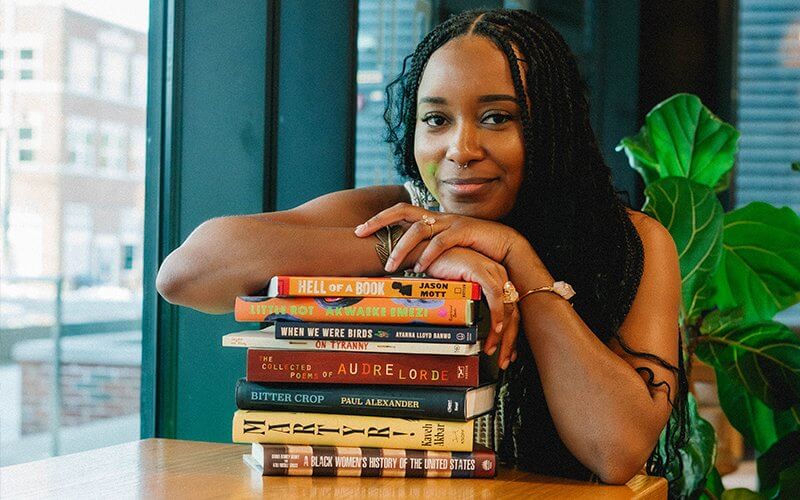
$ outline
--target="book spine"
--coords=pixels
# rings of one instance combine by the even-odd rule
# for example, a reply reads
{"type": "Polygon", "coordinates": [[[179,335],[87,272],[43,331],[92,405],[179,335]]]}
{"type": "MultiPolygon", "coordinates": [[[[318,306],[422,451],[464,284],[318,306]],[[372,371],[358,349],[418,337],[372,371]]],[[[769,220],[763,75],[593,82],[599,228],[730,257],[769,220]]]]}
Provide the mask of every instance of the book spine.
{"type": "Polygon", "coordinates": [[[354,353],[299,351],[248,349],[247,362],[247,380],[255,382],[275,382],[408,385],[470,387],[475,387],[479,384],[478,356],[453,356],[433,355],[354,353]]]}
{"type": "Polygon", "coordinates": [[[233,442],[245,443],[287,444],[407,449],[449,451],[472,451],[473,441],[473,421],[462,422],[353,415],[236,410],[233,420],[233,442]]]}
{"type": "Polygon", "coordinates": [[[271,327],[266,331],[252,331],[233,333],[224,335],[222,343],[224,347],[239,347],[265,349],[275,349],[299,351],[336,352],[365,352],[389,354],[423,354],[446,355],[474,355],[479,353],[480,343],[470,345],[458,344],[446,344],[379,342],[327,339],[321,340],[299,339],[276,339],[271,327]]]}
{"type": "Polygon", "coordinates": [[[369,323],[392,324],[420,323],[453,326],[472,325],[474,301],[459,299],[432,300],[424,299],[360,298],[324,298],[302,297],[287,298],[255,296],[235,298],[235,320],[242,322],[260,322],[280,320],[343,323],[369,323]]]}
{"type": "Polygon", "coordinates": [[[491,450],[484,448],[477,448],[471,452],[441,452],[414,450],[327,446],[302,446],[261,444],[263,455],[263,475],[314,476],[404,477],[449,478],[490,478],[496,475],[496,454],[491,450]]]}
{"type": "Polygon", "coordinates": [[[462,421],[466,420],[466,390],[436,389],[388,386],[319,385],[277,384],[263,384],[240,379],[236,385],[236,406],[240,409],[274,411],[305,411],[319,413],[337,413],[408,418],[417,418],[440,419],[462,421]]]}
{"type": "Polygon", "coordinates": [[[276,320],[274,324],[275,328],[275,337],[279,339],[346,340],[400,342],[440,343],[455,344],[474,344],[477,340],[477,326],[450,327],[442,326],[384,325],[374,324],[304,323],[276,320]]]}
{"type": "Polygon", "coordinates": [[[461,299],[480,300],[481,294],[481,287],[476,283],[419,278],[408,279],[398,278],[319,277],[277,276],[277,296],[282,297],[382,297],[434,299],[461,299]]]}

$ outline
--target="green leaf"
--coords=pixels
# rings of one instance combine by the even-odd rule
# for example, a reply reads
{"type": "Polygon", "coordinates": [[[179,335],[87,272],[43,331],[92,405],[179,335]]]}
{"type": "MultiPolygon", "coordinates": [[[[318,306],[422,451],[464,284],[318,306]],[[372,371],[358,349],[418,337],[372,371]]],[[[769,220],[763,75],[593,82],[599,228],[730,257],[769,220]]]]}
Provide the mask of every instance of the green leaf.
{"type": "Polygon", "coordinates": [[[724,486],[722,482],[721,477],[716,467],[713,466],[707,477],[705,486],[702,493],[699,497],[699,500],[715,500],[720,498],[724,490],[724,486]]]}
{"type": "Polygon", "coordinates": [[[617,151],[624,150],[632,168],[639,171],[647,185],[658,179],[675,176],[685,177],[713,189],[727,172],[732,168],[740,134],[735,128],[719,119],[705,107],[697,96],[689,94],[677,94],[654,107],[646,116],[645,123],[637,135],[624,138],[617,147],[617,151]]]}
{"type": "Polygon", "coordinates": [[[778,486],[782,479],[782,473],[787,469],[800,464],[800,431],[796,431],[784,437],[757,459],[757,466],[760,488],[764,491],[768,491],[773,489],[778,486]]]}
{"type": "Polygon", "coordinates": [[[764,452],[789,433],[800,430],[800,405],[781,411],[774,411],[760,400],[751,394],[742,386],[738,384],[724,372],[716,369],[716,377],[720,404],[726,416],[734,427],[743,435],[747,443],[760,453],[764,452]]]}
{"type": "Polygon", "coordinates": [[[745,488],[736,488],[732,489],[726,490],[721,495],[721,500],[766,500],[766,497],[758,493],[745,488]]]}
{"type": "Polygon", "coordinates": [[[726,375],[742,386],[749,392],[774,409],[785,410],[800,404],[800,340],[795,333],[783,324],[770,321],[747,324],[736,321],[725,321],[726,314],[715,311],[707,316],[703,324],[695,353],[702,361],[724,371],[726,375]]]}
{"type": "Polygon", "coordinates": [[[645,190],[646,199],[643,210],[661,223],[670,233],[676,245],[679,256],[681,275],[682,309],[684,318],[694,318],[699,311],[698,307],[707,304],[709,293],[708,284],[719,263],[722,246],[723,208],[711,189],[688,179],[679,177],[669,177],[650,184],[645,190]]]}
{"type": "Polygon", "coordinates": [[[791,164],[791,168],[793,171],[800,172],[800,162],[794,162],[791,164]]]}
{"type": "Polygon", "coordinates": [[[719,272],[714,276],[714,283],[720,308],[742,306],[747,318],[771,319],[778,312],[800,301],[800,218],[788,207],[778,209],[764,202],[755,202],[724,215],[723,255],[719,272]]]}
{"type": "MultiPolygon", "coordinates": [[[[713,469],[716,456],[716,437],[712,425],[699,415],[694,397],[690,392],[688,396],[687,406],[689,419],[690,433],[688,444],[678,450],[682,460],[673,460],[667,464],[666,477],[670,482],[670,497],[684,498],[699,494],[706,484],[708,476],[713,469]]],[[[662,432],[658,445],[661,456],[665,456],[666,446],[666,433],[662,432]]],[[[676,417],[672,414],[670,425],[674,426],[676,417]]]]}
{"type": "Polygon", "coordinates": [[[780,475],[779,484],[781,494],[781,498],[792,498],[792,497],[796,498],[800,489],[800,462],[799,462],[783,470],[780,475]]]}

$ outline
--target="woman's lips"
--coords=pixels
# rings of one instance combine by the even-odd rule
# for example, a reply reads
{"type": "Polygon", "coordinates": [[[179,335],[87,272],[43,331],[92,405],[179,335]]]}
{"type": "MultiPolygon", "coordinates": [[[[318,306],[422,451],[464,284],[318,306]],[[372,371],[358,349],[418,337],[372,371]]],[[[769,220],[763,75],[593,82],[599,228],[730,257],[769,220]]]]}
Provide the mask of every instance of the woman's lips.
{"type": "Polygon", "coordinates": [[[455,194],[464,195],[472,195],[479,194],[489,189],[496,178],[479,178],[458,179],[450,179],[442,181],[446,188],[455,194]]]}

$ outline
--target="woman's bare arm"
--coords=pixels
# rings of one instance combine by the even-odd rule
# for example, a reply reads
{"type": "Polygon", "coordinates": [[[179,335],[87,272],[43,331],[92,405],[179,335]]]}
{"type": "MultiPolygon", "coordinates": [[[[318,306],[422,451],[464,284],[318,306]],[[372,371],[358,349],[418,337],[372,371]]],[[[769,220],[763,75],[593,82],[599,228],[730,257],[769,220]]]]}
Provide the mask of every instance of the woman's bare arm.
{"type": "Polygon", "coordinates": [[[384,273],[375,251],[375,240],[358,238],[353,233],[354,227],[373,214],[400,201],[409,201],[403,186],[381,186],[337,192],[318,198],[292,210],[270,213],[216,218],[203,223],[176,249],[164,260],[157,276],[157,290],[167,301],[211,313],[223,313],[232,311],[236,295],[251,294],[263,288],[271,277],[280,274],[315,275],[376,275],[384,273]]]}
{"type": "MultiPolygon", "coordinates": [[[[674,397],[678,382],[672,372],[651,361],[626,354],[616,342],[606,346],[592,333],[568,302],[553,294],[538,293],[525,298],[520,304],[523,328],[535,358],[547,403],[560,437],[572,453],[606,482],[624,483],[643,467],[672,411],[665,387],[654,389],[646,384],[644,375],[637,373],[636,368],[652,369],[656,381],[667,381],[674,397]]],[[[644,269],[640,285],[630,311],[619,332],[624,342],[635,350],[655,354],[675,366],[678,362],[678,314],[680,303],[680,275],[677,252],[671,236],[658,222],[641,215],[631,217],[644,245],[644,269]]],[[[509,276],[521,291],[552,283],[553,279],[535,255],[510,258],[509,276]]]]}

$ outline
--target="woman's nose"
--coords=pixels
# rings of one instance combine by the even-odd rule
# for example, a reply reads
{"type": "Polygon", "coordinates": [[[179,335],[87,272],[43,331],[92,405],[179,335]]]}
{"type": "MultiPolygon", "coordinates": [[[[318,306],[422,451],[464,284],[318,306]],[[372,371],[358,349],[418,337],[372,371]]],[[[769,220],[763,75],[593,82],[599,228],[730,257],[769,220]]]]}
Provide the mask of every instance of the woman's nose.
{"type": "Polygon", "coordinates": [[[480,139],[479,132],[476,127],[463,122],[454,128],[446,157],[458,165],[464,165],[472,161],[480,160],[483,155],[480,139]]]}

